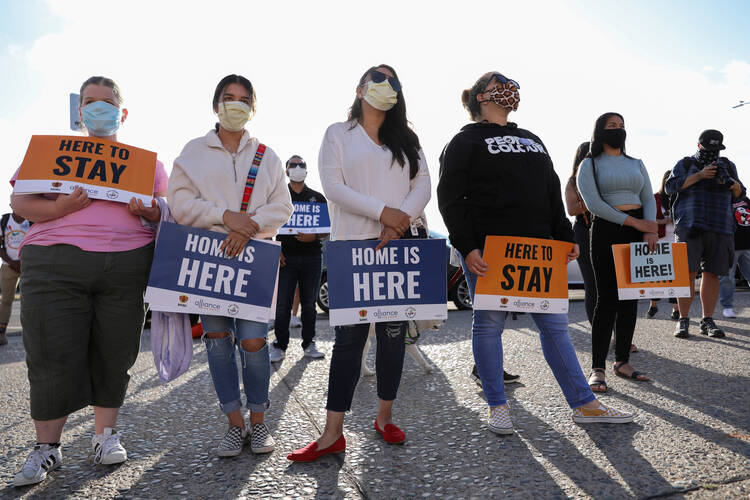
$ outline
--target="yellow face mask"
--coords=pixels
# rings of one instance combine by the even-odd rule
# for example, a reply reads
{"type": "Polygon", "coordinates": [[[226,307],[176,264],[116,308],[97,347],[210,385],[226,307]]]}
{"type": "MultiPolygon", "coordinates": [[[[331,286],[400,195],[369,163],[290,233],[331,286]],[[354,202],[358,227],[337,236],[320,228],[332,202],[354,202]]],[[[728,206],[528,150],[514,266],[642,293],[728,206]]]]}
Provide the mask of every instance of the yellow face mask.
{"type": "Polygon", "coordinates": [[[389,111],[397,102],[397,92],[394,91],[387,79],[382,82],[378,83],[371,81],[367,82],[365,92],[363,98],[366,102],[375,108],[382,111],[389,111]]]}
{"type": "Polygon", "coordinates": [[[221,127],[231,132],[238,132],[242,130],[247,122],[250,118],[251,112],[250,106],[243,102],[238,101],[219,102],[217,113],[221,127]]]}

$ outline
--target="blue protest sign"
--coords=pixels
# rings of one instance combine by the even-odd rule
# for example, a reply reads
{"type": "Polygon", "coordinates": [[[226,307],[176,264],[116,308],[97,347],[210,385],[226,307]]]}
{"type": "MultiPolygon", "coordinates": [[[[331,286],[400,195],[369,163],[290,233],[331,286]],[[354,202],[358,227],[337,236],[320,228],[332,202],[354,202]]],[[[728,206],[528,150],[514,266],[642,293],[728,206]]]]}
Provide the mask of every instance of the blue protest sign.
{"type": "Polygon", "coordinates": [[[294,207],[294,211],[288,222],[278,230],[278,234],[295,234],[302,233],[315,234],[330,233],[330,219],[327,204],[315,202],[293,202],[294,207]]]}
{"type": "Polygon", "coordinates": [[[351,324],[424,319],[447,319],[446,292],[446,244],[444,239],[404,239],[391,242],[385,247],[376,252],[377,240],[355,241],[329,241],[326,248],[330,315],[330,324],[334,326],[351,324]]]}
{"type": "Polygon", "coordinates": [[[233,317],[248,320],[266,322],[275,315],[272,305],[274,301],[281,248],[278,243],[265,240],[251,240],[237,258],[228,259],[220,250],[221,243],[227,238],[225,234],[164,222],[161,226],[157,240],[145,300],[154,311],[193,313],[233,317]]]}

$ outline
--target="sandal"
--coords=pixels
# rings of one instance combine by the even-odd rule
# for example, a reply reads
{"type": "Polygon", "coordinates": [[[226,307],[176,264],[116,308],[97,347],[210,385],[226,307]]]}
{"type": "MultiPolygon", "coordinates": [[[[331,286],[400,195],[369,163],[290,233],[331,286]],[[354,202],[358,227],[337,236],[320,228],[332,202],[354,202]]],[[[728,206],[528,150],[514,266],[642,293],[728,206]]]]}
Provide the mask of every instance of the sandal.
{"type": "Polygon", "coordinates": [[[638,381],[644,381],[644,382],[649,380],[645,373],[640,372],[635,370],[629,375],[619,370],[619,369],[624,363],[618,366],[617,364],[613,365],[613,370],[616,375],[623,378],[626,378],[638,381]]]}
{"type": "Polygon", "coordinates": [[[600,378],[600,373],[602,377],[606,372],[602,369],[593,369],[589,376],[588,383],[592,392],[603,393],[607,391],[607,386],[606,381],[602,378],[600,378]]]}
{"type": "Polygon", "coordinates": [[[631,343],[629,350],[630,350],[630,353],[637,353],[638,351],[636,345],[631,343]]]}

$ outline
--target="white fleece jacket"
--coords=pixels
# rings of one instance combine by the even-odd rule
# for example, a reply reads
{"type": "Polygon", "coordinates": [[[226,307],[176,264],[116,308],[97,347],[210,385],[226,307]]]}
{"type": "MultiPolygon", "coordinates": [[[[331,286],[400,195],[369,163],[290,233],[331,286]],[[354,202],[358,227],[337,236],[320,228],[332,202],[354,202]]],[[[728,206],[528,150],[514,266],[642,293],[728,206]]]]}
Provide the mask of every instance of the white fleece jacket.
{"type": "Polygon", "coordinates": [[[379,218],[384,207],[397,208],[408,214],[412,220],[420,216],[431,197],[431,185],[429,173],[423,151],[419,150],[419,171],[413,179],[409,179],[409,165],[407,161],[403,167],[394,161],[390,150],[373,142],[361,126],[350,122],[338,122],[328,128],[323,139],[319,155],[318,165],[324,193],[327,198],[331,220],[331,240],[358,240],[379,238],[382,228],[379,218]]]}
{"type": "MultiPolygon", "coordinates": [[[[216,132],[212,129],[207,135],[189,141],[175,161],[170,176],[167,195],[169,206],[176,221],[180,224],[226,233],[230,230],[223,224],[223,215],[226,209],[239,212],[247,178],[259,141],[245,131],[235,157],[224,148],[216,132]]],[[[272,238],[279,228],[289,220],[293,209],[282,163],[274,151],[267,147],[260,165],[247,211],[261,228],[254,238],[272,238]]]]}

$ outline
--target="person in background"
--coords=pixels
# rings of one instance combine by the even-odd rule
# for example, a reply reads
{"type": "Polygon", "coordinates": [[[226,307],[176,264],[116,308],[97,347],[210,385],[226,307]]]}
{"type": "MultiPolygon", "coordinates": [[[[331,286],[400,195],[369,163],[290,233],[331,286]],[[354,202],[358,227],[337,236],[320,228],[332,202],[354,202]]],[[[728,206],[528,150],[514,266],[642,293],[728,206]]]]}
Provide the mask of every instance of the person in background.
{"type": "MultiPolygon", "coordinates": [[[[656,221],[658,225],[658,232],[659,242],[674,242],[674,223],[670,216],[671,212],[672,199],[664,191],[664,187],[667,180],[671,174],[671,170],[667,170],[663,176],[660,189],[657,193],[654,194],[656,203],[657,210],[656,221]]],[[[677,305],[677,299],[672,297],[667,300],[673,307],[670,318],[675,321],[679,319],[679,311],[677,305]]],[[[658,311],[658,303],[660,299],[651,299],[647,315],[648,318],[653,318],[658,311]]]]}
{"type": "Polygon", "coordinates": [[[734,245],[735,250],[733,264],[727,275],[722,275],[720,278],[719,300],[722,307],[722,313],[724,317],[731,318],[735,318],[737,314],[734,308],[734,298],[736,269],[738,269],[747,282],[750,283],[750,200],[745,196],[739,201],[733,204],[734,214],[734,218],[736,225],[736,230],[734,236],[734,245]]]}
{"type": "MultiPolygon", "coordinates": [[[[497,72],[490,72],[481,76],[472,87],[462,92],[461,100],[473,123],[464,126],[447,145],[442,156],[438,189],[438,205],[449,233],[451,244],[459,251],[469,290],[474,300],[478,276],[484,276],[490,265],[482,258],[486,236],[513,236],[571,241],[571,250],[567,255],[567,263],[579,255],[579,246],[573,243],[574,233],[564,211],[559,180],[545,146],[537,136],[508,120],[508,115],[517,109],[520,98],[518,83],[497,72]]],[[[626,423],[633,421],[633,415],[604,406],[596,398],[587,384],[569,336],[567,313],[549,314],[532,313],[531,317],[540,332],[541,349],[572,412],[572,420],[578,423],[626,423]]],[[[508,312],[473,309],[472,348],[488,407],[487,427],[492,433],[510,434],[514,432],[503,381],[503,354],[502,337],[508,312]]]]}
{"type": "MultiPolygon", "coordinates": [[[[228,234],[220,249],[230,258],[237,256],[252,238],[261,239],[273,237],[278,229],[288,221],[293,211],[281,161],[275,153],[250,134],[244,127],[254,113],[257,99],[252,83],[243,76],[231,74],[220,80],[214,92],[212,106],[220,121],[205,136],[194,139],[187,143],[174,163],[168,193],[168,202],[175,220],[181,224],[228,234]]],[[[216,450],[218,457],[233,457],[239,455],[247,439],[253,453],[270,453],[276,445],[264,419],[269,404],[270,362],[267,341],[268,323],[204,314],[201,318],[210,374],[221,410],[227,417],[228,427],[216,450]],[[238,352],[241,360],[242,381],[250,417],[247,424],[243,416],[237,361],[238,352]]]]}
{"type": "Polygon", "coordinates": [[[591,257],[597,288],[597,299],[592,322],[592,370],[588,382],[594,392],[605,392],[607,388],[605,376],[606,359],[614,327],[616,333],[615,363],[612,369],[616,375],[638,381],[647,381],[648,377],[632,367],[629,361],[636,321],[638,301],[634,300],[619,300],[617,287],[612,245],[646,241],[652,250],[657,243],[656,205],[648,173],[642,161],[628,156],[625,152],[626,131],[622,114],[609,112],[602,115],[595,122],[589,154],[579,167],[577,182],[580,193],[593,216],[591,227],[591,257]]]}
{"type": "Polygon", "coordinates": [[[2,265],[0,269],[0,292],[2,299],[0,310],[0,346],[8,343],[6,332],[20,275],[19,249],[32,223],[14,212],[4,214],[0,220],[0,229],[2,236],[0,240],[0,258],[2,258],[2,265]]]}
{"type": "MultiPolygon", "coordinates": [[[[13,211],[33,223],[21,245],[21,321],[30,388],[30,410],[36,433],[36,443],[21,470],[14,476],[14,486],[37,484],[62,463],[61,435],[69,414],[91,405],[94,413],[94,434],[92,444],[95,464],[111,465],[127,461],[127,453],[115,428],[120,408],[123,404],[130,377],[128,373],[138,355],[145,314],[143,298],[154,252],[155,226],[162,214],[155,199],[150,207],[133,198],[128,204],[105,200],[91,200],[80,186],[68,194],[15,194],[10,197],[13,211]]],[[[80,90],[79,113],[89,136],[117,142],[119,129],[128,116],[119,86],[109,78],[94,76],[84,81],[80,90]]],[[[167,189],[167,175],[161,162],[156,161],[153,196],[163,196],[167,189]]]]}
{"type": "Polygon", "coordinates": [[[745,195],[745,188],[739,180],[736,167],[728,158],[720,156],[720,151],[726,149],[723,143],[723,134],[717,130],[710,129],[702,132],[698,140],[698,150],[694,155],[681,159],[675,166],[665,185],[665,193],[675,197],[673,208],[676,241],[687,243],[691,296],[678,298],[680,318],[674,333],[677,338],[689,338],[689,314],[694,294],[694,286],[697,273],[702,270],[700,293],[702,316],[699,333],[710,337],[721,338],[725,336],[725,332],[714,323],[713,314],[719,293],[719,276],[726,275],[731,267],[734,259],[734,238],[735,226],[733,203],[741,200],[745,195]]]}
{"type": "Polygon", "coordinates": [[[584,300],[586,314],[590,324],[592,322],[593,314],[596,303],[596,284],[591,263],[589,247],[590,243],[590,235],[589,230],[592,216],[586,207],[576,185],[576,177],[580,163],[585,159],[589,151],[590,142],[586,141],[580,144],[576,151],[572,172],[565,187],[565,199],[568,215],[575,216],[573,227],[576,242],[581,249],[581,253],[577,260],[584,283],[585,296],[584,300]]]}
{"type": "MultiPolygon", "coordinates": [[[[302,332],[302,347],[305,357],[316,359],[323,358],[324,354],[317,349],[314,341],[317,315],[316,300],[320,284],[322,264],[322,246],[321,241],[327,234],[317,234],[299,233],[295,235],[277,235],[276,239],[282,243],[281,268],[280,266],[275,323],[275,332],[276,340],[270,350],[270,362],[277,362],[284,359],[289,341],[290,317],[297,288],[300,296],[302,332]]],[[[308,173],[307,164],[300,156],[294,155],[286,163],[286,174],[290,181],[288,185],[292,202],[307,202],[326,203],[326,198],[320,193],[309,188],[304,182],[308,173]]]]}
{"type": "MultiPolygon", "coordinates": [[[[356,95],[346,122],[335,123],[327,129],[322,142],[318,163],[324,193],[328,199],[331,218],[331,241],[380,239],[376,249],[384,248],[391,240],[412,236],[412,231],[423,237],[427,236],[424,224],[416,225],[430,198],[430,180],[429,171],[417,136],[408,123],[404,97],[399,79],[394,69],[386,64],[370,67],[361,77],[355,89],[356,95]]],[[[331,453],[341,453],[347,448],[343,431],[345,412],[350,410],[361,369],[363,350],[369,334],[369,323],[335,326],[335,342],[331,358],[326,409],[326,426],[318,439],[288,455],[289,461],[309,462],[331,453]]],[[[400,444],[406,440],[405,434],[393,421],[392,411],[402,374],[405,351],[406,321],[377,322],[375,328],[377,340],[376,363],[378,410],[373,426],[387,444],[400,444]]]]}

